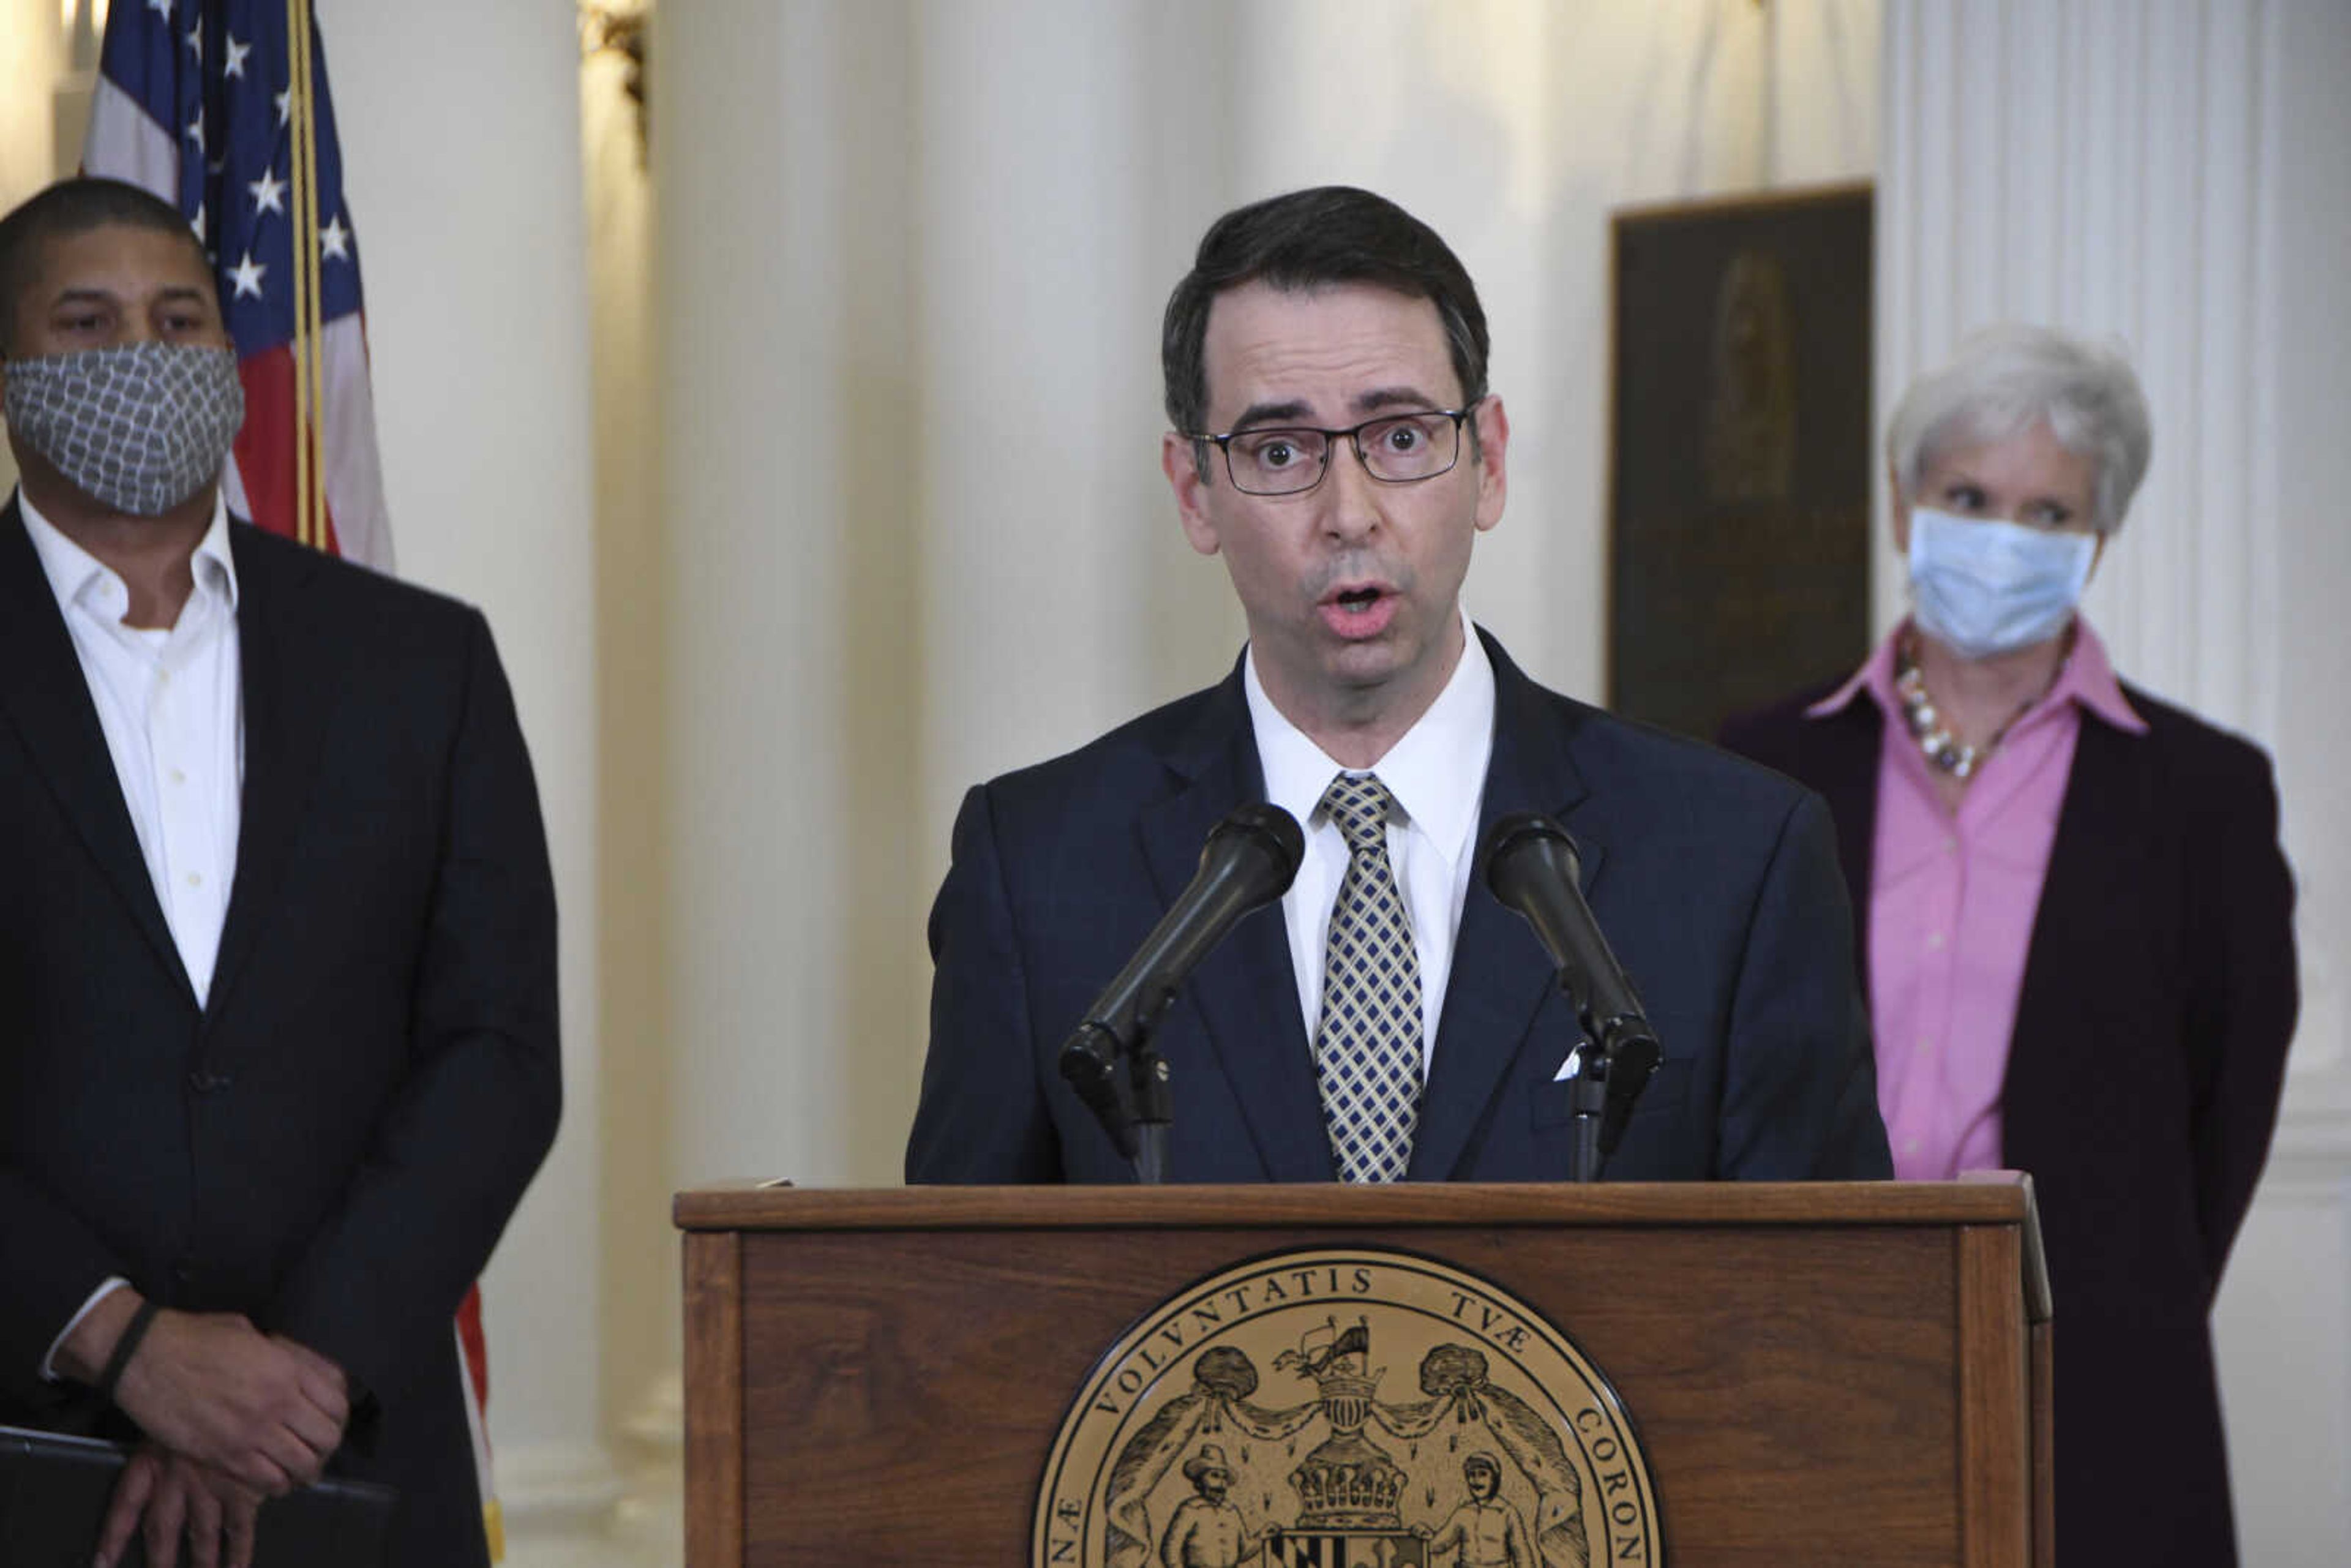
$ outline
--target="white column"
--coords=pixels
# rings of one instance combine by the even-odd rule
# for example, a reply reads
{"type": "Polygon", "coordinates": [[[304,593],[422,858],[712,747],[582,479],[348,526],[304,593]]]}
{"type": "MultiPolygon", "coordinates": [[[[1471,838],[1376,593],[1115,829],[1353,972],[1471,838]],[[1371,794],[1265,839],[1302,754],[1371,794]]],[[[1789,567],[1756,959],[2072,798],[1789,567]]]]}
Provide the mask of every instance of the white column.
{"type": "MultiPolygon", "coordinates": [[[[1939,361],[1969,329],[2002,319],[2033,319],[2123,340],[2137,365],[2155,414],[2155,456],[2146,486],[2085,601],[2125,674],[2270,747],[2278,765],[2288,849],[2298,873],[2304,1001],[2273,1171],[2254,1208],[2217,1315],[2241,1542],[2248,1563],[2335,1563],[2351,1552],[2351,1033],[2341,956],[2351,930],[2351,814],[2342,785],[2351,749],[2332,715],[2351,654],[2351,549],[2341,519],[2351,465],[2341,427],[2351,393],[2351,293],[2341,267],[2351,247],[2351,190],[2341,154],[2351,142],[2351,10],[2297,0],[2172,0],[2062,6],[1896,0],[1885,9],[1876,380],[1880,421],[1912,375],[1939,361]]],[[[1901,564],[1881,544],[1876,593],[1882,625],[1902,608],[1901,564]]]]}
{"type": "MultiPolygon", "coordinates": [[[[0,214],[11,210],[60,173],[56,126],[74,108],[86,114],[88,77],[71,69],[68,32],[60,23],[60,7],[47,0],[0,0],[0,214]]],[[[15,485],[17,472],[5,439],[0,441],[0,496],[15,485]]],[[[74,161],[69,155],[64,162],[68,172],[74,161]]]]}
{"type": "Polygon", "coordinates": [[[588,374],[575,26],[565,5],[477,7],[465,0],[418,0],[398,6],[323,0],[318,5],[366,285],[379,426],[392,517],[403,576],[483,606],[513,684],[545,810],[559,904],[566,1113],[554,1151],[507,1231],[483,1284],[493,1384],[489,1420],[508,1526],[520,1540],[592,1519],[618,1495],[617,1478],[600,1437],[598,1266],[599,1079],[594,976],[596,789],[588,374]]]}
{"type": "MultiPolygon", "coordinates": [[[[2216,1312],[2245,1562],[2323,1568],[2351,1560],[2351,728],[2338,720],[2343,673],[2351,669],[2351,532],[2342,522],[2351,482],[2351,444],[2343,435],[2351,397],[2351,172],[2341,154],[2351,143],[2351,8],[2304,0],[2272,0],[2252,67],[2261,80],[2263,139],[2278,150],[2262,182],[2262,237],[2269,246],[2254,319],[2275,344],[2276,381],[2253,403],[2254,451],[2269,469],[2252,504],[2283,528],[2281,579],[2262,613],[2275,618],[2279,664],[2261,675],[2280,716],[2274,743],[2297,881],[2304,1010],[2278,1145],[2216,1312]]],[[[2222,544],[2245,518],[2219,510],[2205,520],[2222,544]]]]}
{"type": "Polygon", "coordinates": [[[843,721],[844,533],[853,523],[842,486],[843,253],[840,57],[847,24],[837,8],[741,3],[664,6],[655,37],[653,151],[663,486],[670,543],[670,711],[665,744],[672,761],[673,1154],[679,1185],[738,1175],[841,1180],[850,1130],[842,1124],[842,945],[834,909],[846,868],[840,742],[843,721]]]}
{"type": "Polygon", "coordinates": [[[1157,310],[1183,262],[1143,245],[1158,193],[1147,177],[1151,112],[1160,99],[1142,6],[1042,0],[1031,5],[926,5],[915,37],[918,142],[912,240],[919,269],[922,382],[914,415],[921,487],[926,844],[943,866],[947,827],[962,789],[982,778],[1074,747],[1136,711],[1145,679],[1154,595],[1143,561],[1205,579],[1214,569],[1184,559],[1158,468],[1157,310]]]}

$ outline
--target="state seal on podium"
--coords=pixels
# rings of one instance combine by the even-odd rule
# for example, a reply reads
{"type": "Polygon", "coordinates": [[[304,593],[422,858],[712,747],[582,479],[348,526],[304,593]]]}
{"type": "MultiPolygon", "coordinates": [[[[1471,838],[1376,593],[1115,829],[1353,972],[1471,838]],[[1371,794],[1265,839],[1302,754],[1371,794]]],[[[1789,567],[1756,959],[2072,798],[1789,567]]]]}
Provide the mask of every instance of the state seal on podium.
{"type": "Polygon", "coordinates": [[[1662,1559],[1655,1481],[1627,1411],[1604,1375],[1558,1327],[1489,1281],[1420,1255],[1371,1248],[1286,1250],[1223,1270],[1172,1296],[1110,1347],[1073,1401],[1047,1459],[1033,1517],[1033,1568],[1656,1568],[1662,1559]]]}

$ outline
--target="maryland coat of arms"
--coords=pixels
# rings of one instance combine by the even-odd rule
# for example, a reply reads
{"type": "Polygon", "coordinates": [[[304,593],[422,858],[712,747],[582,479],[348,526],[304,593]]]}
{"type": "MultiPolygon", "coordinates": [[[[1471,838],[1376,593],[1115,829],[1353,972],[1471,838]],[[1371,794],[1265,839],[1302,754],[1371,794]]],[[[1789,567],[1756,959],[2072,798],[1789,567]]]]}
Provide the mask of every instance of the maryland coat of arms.
{"type": "Polygon", "coordinates": [[[1593,1568],[1660,1562],[1655,1484],[1623,1406],[1605,1379],[1556,1328],[1489,1282],[1417,1255],[1366,1249],[1309,1249],[1258,1260],[1194,1285],[1153,1312],[1107,1354],[1075,1402],[1045,1467],[1032,1531],[1032,1564],[1094,1568],[1593,1568]]]}

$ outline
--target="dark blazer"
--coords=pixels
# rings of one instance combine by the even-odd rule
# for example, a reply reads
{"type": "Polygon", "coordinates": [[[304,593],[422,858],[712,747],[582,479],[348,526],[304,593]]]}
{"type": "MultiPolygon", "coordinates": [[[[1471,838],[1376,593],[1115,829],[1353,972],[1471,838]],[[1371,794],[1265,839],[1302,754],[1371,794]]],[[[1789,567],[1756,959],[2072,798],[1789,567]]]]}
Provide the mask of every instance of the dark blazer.
{"type": "Polygon", "coordinates": [[[478,612],[235,523],[246,774],[236,868],[208,1006],[199,1009],[152,887],[66,625],[13,501],[0,514],[0,1420],[120,1436],[75,1386],[38,1380],[47,1345],[103,1279],[120,1274],[154,1301],[190,1311],[237,1311],[337,1360],[363,1396],[336,1469],[401,1488],[392,1561],[404,1566],[487,1562],[451,1321],[551,1140],[559,1103],[553,894],[535,787],[507,684],[478,612]]]}
{"type": "MultiPolygon", "coordinates": [[[[2133,736],[2085,711],[2028,953],[2002,1097],[2005,1164],[2033,1174],[2054,1297],[2057,1551],[2061,1563],[2225,1564],[2235,1560],[2226,1461],[2208,1326],[2209,1309],[2268,1150],[2297,1005],[2292,878],[2277,842],[2278,810],[2269,761],[2258,749],[2132,687],[2125,690],[2150,729],[2133,736]]],[[[1866,930],[1883,714],[1865,695],[1820,720],[1802,716],[1827,686],[1727,726],[1724,742],[1823,792],[1833,810],[1853,902],[1866,930]]]]}
{"type": "MultiPolygon", "coordinates": [[[[1510,810],[1547,810],[1580,841],[1584,890],[1616,953],[1642,992],[1667,1053],[1607,1173],[1613,1179],[1874,1177],[1890,1173],[1828,819],[1816,797],[1706,747],[1622,721],[1536,686],[1487,638],[1498,686],[1495,741],[1482,802],[1481,831],[1510,810]]],[[[929,931],[935,968],[929,1055],[905,1165],[915,1182],[1124,1181],[1128,1166],[1057,1073],[1062,1039],[1192,876],[1206,834],[1228,811],[1264,794],[1239,668],[1221,685],[1143,716],[1076,753],[974,789],[965,800],[929,931]]],[[[1581,1034],[1538,940],[1479,883],[1466,903],[1409,1167],[1411,1180],[1548,1180],[1569,1175],[1566,1088],[1552,1080],[1581,1034]]],[[[1249,915],[1191,977],[1155,1038],[1173,1077],[1169,1178],[1193,1182],[1328,1181],[1335,1176],[1280,908],[1249,915]]]]}

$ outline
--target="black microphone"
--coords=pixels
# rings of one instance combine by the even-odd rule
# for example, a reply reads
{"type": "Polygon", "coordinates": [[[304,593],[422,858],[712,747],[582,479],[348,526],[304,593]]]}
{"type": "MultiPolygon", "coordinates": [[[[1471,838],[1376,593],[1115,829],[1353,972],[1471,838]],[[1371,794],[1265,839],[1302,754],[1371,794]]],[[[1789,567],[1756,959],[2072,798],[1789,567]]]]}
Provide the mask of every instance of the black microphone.
{"type": "Polygon", "coordinates": [[[1139,1049],[1173,999],[1176,988],[1243,915],[1280,897],[1290,885],[1303,854],[1303,837],[1293,817],[1279,807],[1259,802],[1239,807],[1212,829],[1204,845],[1195,876],[1123,967],[1101,993],[1060,1051],[1061,1072],[1098,1116],[1124,1157],[1134,1159],[1138,1146],[1132,1119],[1118,1094],[1114,1068],[1118,1057],[1139,1049]]]}
{"type": "Polygon", "coordinates": [[[1662,1047],[1646,1018],[1639,998],[1611,951],[1579,887],[1579,854],[1572,837],[1552,819],[1536,813],[1515,813],[1498,820],[1487,836],[1482,854],[1488,885],[1497,899],[1526,919],[1550,954],[1600,1061],[1585,1060],[1583,1072],[1597,1071],[1608,1085],[1606,1110],[1599,1130],[1598,1152],[1604,1156],[1615,1149],[1635,1099],[1657,1064],[1662,1047]]]}

